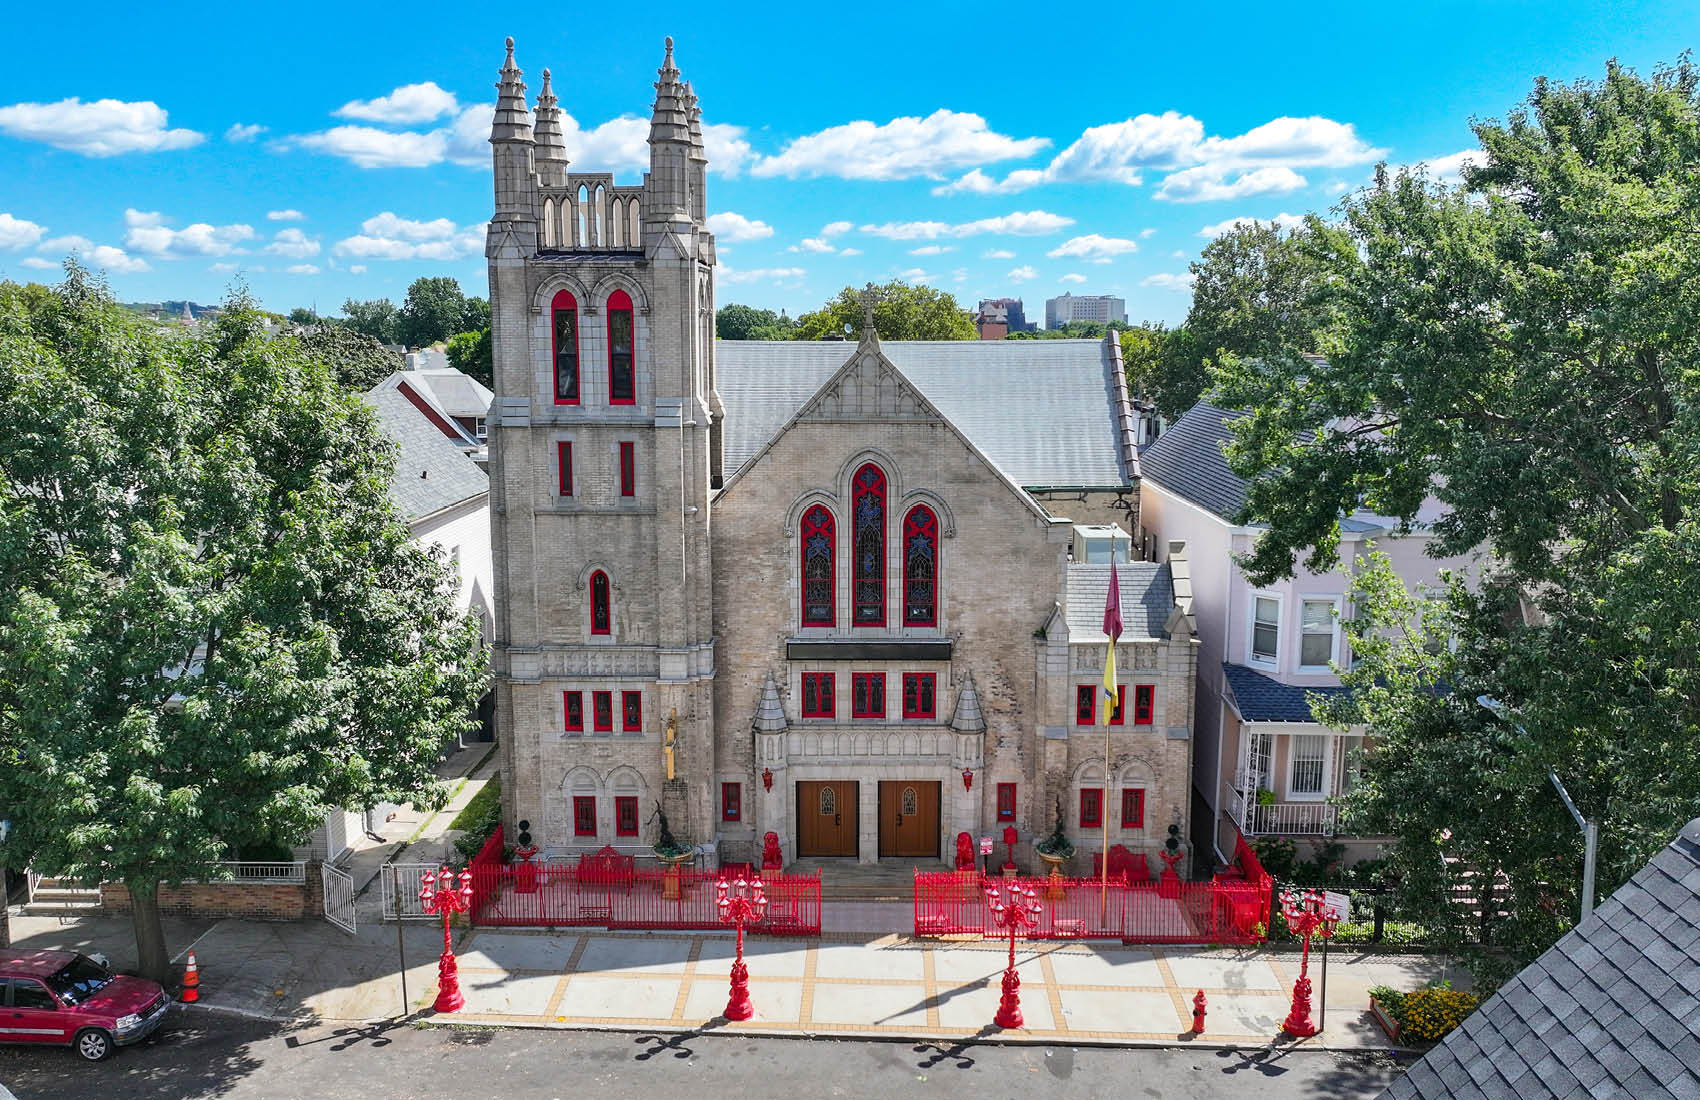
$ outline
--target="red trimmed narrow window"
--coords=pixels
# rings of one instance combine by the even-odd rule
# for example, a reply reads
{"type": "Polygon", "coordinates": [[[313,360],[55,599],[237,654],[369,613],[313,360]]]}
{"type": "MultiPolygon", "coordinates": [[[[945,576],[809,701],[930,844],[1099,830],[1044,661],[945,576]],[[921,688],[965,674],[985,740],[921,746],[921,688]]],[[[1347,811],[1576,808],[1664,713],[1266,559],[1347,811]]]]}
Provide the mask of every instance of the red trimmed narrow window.
{"type": "Polygon", "coordinates": [[[573,801],[574,823],[574,836],[597,836],[596,801],[595,796],[574,796],[573,801]]]}
{"type": "Polygon", "coordinates": [[[559,495],[563,497],[569,497],[573,495],[572,443],[568,441],[561,441],[557,443],[558,459],[559,495]]]}
{"type": "Polygon", "coordinates": [[[936,703],[935,699],[936,673],[903,673],[903,719],[931,719],[936,717],[936,703]]]}
{"type": "Polygon", "coordinates": [[[607,635],[611,633],[610,601],[610,584],[606,573],[598,570],[590,577],[590,630],[593,635],[607,635]]]}
{"type": "Polygon", "coordinates": [[[996,820],[1000,822],[1012,822],[1016,821],[1017,783],[998,783],[996,789],[996,820]]]}
{"type": "Polygon", "coordinates": [[[569,732],[584,732],[584,719],[582,693],[577,691],[563,692],[564,702],[564,729],[569,732]]]}
{"type": "Polygon", "coordinates": [[[741,820],[741,784],[734,782],[722,782],[721,787],[721,820],[727,822],[737,822],[741,820]]]}
{"type": "Polygon", "coordinates": [[[626,732],[642,732],[642,691],[622,691],[622,730],[626,732]]]}
{"type": "Polygon", "coordinates": [[[634,343],[632,300],[623,290],[616,290],[607,299],[607,316],[609,355],[609,399],[611,404],[635,404],[634,343]]]}
{"type": "Polygon", "coordinates": [[[636,796],[615,796],[615,820],[617,836],[634,837],[639,835],[638,808],[638,800],[636,796]]]}
{"type": "Polygon", "coordinates": [[[1103,788],[1083,788],[1080,793],[1080,804],[1079,827],[1083,829],[1094,829],[1101,828],[1103,824],[1103,788]]]}
{"type": "Polygon", "coordinates": [[[593,731],[598,732],[611,732],[613,727],[612,704],[612,693],[607,691],[593,692],[593,731]]]}
{"type": "Polygon", "coordinates": [[[1107,725],[1123,725],[1125,721],[1125,706],[1126,684],[1117,684],[1117,699],[1107,725]]]}
{"type": "Polygon", "coordinates": [[[859,627],[883,627],[886,621],[885,602],[885,533],[886,477],[876,465],[868,464],[860,468],[853,479],[853,524],[852,625],[859,627]]]}
{"type": "Polygon", "coordinates": [[[619,461],[620,495],[624,497],[635,497],[635,444],[631,442],[620,442],[619,447],[619,461]]]}
{"type": "Polygon", "coordinates": [[[853,718],[885,718],[885,681],[883,673],[852,673],[852,700],[853,718]]]}
{"type": "Polygon", "coordinates": [[[938,525],[934,513],[925,506],[915,506],[905,518],[903,542],[904,570],[903,622],[905,626],[934,627],[937,621],[938,547],[938,525]]]}
{"type": "Polygon", "coordinates": [[[834,673],[802,673],[802,718],[835,718],[834,693],[834,673]]]}
{"type": "Polygon", "coordinates": [[[833,515],[825,506],[817,504],[806,510],[801,523],[801,561],[802,625],[806,627],[835,627],[835,523],[833,515]]]}
{"type": "Polygon", "coordinates": [[[1142,684],[1135,687],[1134,725],[1149,725],[1153,723],[1154,717],[1154,685],[1142,684]]]}
{"type": "Polygon", "coordinates": [[[1121,794],[1121,828],[1126,829],[1144,828],[1145,790],[1142,788],[1129,788],[1123,790],[1121,794]]]}
{"type": "Polygon", "coordinates": [[[570,292],[562,290],[555,295],[552,302],[552,355],[555,383],[555,404],[576,404],[580,403],[579,378],[578,314],[576,301],[570,292]]]}
{"type": "Polygon", "coordinates": [[[1077,725],[1095,725],[1096,689],[1095,685],[1077,685],[1076,718],[1077,725]]]}

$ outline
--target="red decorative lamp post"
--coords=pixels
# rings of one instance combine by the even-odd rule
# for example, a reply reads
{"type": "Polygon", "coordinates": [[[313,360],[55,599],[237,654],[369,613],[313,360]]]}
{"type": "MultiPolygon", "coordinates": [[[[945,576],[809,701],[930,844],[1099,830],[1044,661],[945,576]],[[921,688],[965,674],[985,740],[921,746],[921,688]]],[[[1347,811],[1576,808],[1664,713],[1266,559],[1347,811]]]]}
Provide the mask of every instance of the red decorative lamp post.
{"type": "Polygon", "coordinates": [[[1024,1027],[1024,1022],[1019,1003],[1019,979],[1015,964],[1015,944],[1018,933],[1036,928],[1042,908],[1034,890],[1011,884],[1004,888],[1008,895],[1001,894],[999,885],[988,884],[985,891],[994,926],[1008,930],[1009,940],[1008,964],[1002,980],[1002,994],[994,1022],[1000,1028],[1011,1029],[1024,1027]]]}
{"type": "Polygon", "coordinates": [[[472,892],[472,873],[466,870],[460,871],[458,888],[455,873],[445,865],[439,873],[427,872],[422,875],[419,896],[425,914],[442,914],[444,947],[439,962],[439,992],[434,1004],[435,1011],[445,1013],[458,1011],[465,1003],[458,984],[458,968],[452,949],[450,922],[451,916],[469,909],[472,892]]]}
{"type": "Polygon", "coordinates": [[[1296,1037],[1311,1037],[1319,1031],[1311,1015],[1311,984],[1308,974],[1308,958],[1312,934],[1328,937],[1340,915],[1327,906],[1324,892],[1317,890],[1295,891],[1288,889],[1281,893],[1282,912],[1289,929],[1304,938],[1300,977],[1295,984],[1290,1012],[1283,1024],[1283,1031],[1296,1037]]]}
{"type": "Polygon", "coordinates": [[[768,907],[764,884],[761,879],[747,880],[741,876],[729,884],[723,876],[716,884],[716,905],[719,919],[722,923],[735,925],[737,934],[735,959],[731,969],[729,999],[724,1014],[728,1020],[747,1020],[755,1014],[749,995],[747,969],[743,960],[743,938],[745,922],[762,920],[768,907]]]}

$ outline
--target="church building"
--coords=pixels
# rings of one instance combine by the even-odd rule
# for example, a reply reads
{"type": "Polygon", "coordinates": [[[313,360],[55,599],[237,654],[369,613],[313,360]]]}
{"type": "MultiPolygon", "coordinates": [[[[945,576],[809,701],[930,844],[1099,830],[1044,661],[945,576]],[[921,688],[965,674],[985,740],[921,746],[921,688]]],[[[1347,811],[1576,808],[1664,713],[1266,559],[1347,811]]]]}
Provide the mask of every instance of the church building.
{"type": "Polygon", "coordinates": [[[557,98],[546,68],[533,115],[509,39],[492,133],[496,205],[487,238],[496,396],[489,423],[497,713],[508,836],[523,822],[546,858],[566,859],[607,846],[645,858],[656,839],[656,807],[704,863],[759,861],[764,834],[775,833],[786,864],[829,859],[935,867],[954,856],[958,838],[1018,834],[1017,863],[1034,870],[1031,846],[1062,818],[1082,873],[1104,840],[1153,856],[1175,825],[1187,837],[1197,650],[1185,545],[1169,545],[1162,565],[1136,559],[1140,465],[1118,341],[883,342],[874,327],[872,299],[855,342],[730,342],[715,339],[715,240],[708,228],[701,107],[674,63],[671,38],[654,87],[649,170],[636,185],[567,161],[557,98]],[[1121,589],[1120,701],[1103,721],[1104,609],[1113,565],[1121,589]]]}

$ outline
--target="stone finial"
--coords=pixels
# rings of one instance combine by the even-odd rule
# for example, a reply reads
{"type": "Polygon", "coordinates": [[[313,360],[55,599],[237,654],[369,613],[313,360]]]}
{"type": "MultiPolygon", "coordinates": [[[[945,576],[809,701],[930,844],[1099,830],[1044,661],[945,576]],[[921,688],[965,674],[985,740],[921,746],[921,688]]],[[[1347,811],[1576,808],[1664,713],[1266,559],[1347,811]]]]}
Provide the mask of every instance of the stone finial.
{"type": "Polygon", "coordinates": [[[859,296],[863,306],[864,318],[861,334],[862,340],[877,340],[878,336],[874,318],[874,308],[879,299],[878,289],[870,281],[864,288],[859,296]]]}
{"type": "Polygon", "coordinates": [[[778,686],[770,672],[760,693],[756,714],[751,727],[755,733],[783,733],[789,728],[778,686]]]}
{"type": "Polygon", "coordinates": [[[662,67],[658,71],[658,79],[655,83],[656,97],[653,109],[650,142],[667,141],[690,144],[690,129],[685,89],[679,82],[679,71],[674,62],[671,36],[666,41],[666,51],[662,67]]]}
{"type": "Polygon", "coordinates": [[[564,186],[569,162],[565,148],[562,124],[562,114],[552,87],[551,71],[546,67],[543,71],[543,84],[536,102],[535,136],[537,144],[535,160],[540,182],[546,186],[564,186]]]}
{"type": "Polygon", "coordinates": [[[969,673],[958,693],[954,711],[949,727],[957,733],[980,734],[986,732],[987,726],[983,715],[972,675],[969,673]]]}
{"type": "Polygon", "coordinates": [[[692,148],[691,160],[706,162],[706,157],[701,119],[702,113],[698,99],[690,82],[686,81],[683,86],[684,98],[688,122],[689,141],[692,148]]]}
{"type": "Polygon", "coordinates": [[[514,57],[513,40],[510,36],[506,41],[506,57],[497,82],[498,99],[491,132],[490,141],[532,141],[530,113],[525,94],[526,88],[514,57]]]}

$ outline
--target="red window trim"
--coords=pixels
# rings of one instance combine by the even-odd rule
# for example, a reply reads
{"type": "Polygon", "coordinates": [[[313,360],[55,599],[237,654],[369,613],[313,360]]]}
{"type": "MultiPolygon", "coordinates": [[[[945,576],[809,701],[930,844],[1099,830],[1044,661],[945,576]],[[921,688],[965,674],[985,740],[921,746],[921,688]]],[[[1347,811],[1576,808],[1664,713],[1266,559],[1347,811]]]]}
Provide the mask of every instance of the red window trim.
{"type": "Polygon", "coordinates": [[[638,802],[637,796],[615,796],[615,836],[638,836],[640,832],[638,802]],[[625,815],[628,808],[630,812],[630,828],[625,827],[628,819],[625,815]]]}
{"type": "Polygon", "coordinates": [[[621,727],[623,732],[642,732],[642,690],[621,691],[621,727]],[[627,704],[635,698],[637,705],[637,719],[635,724],[627,718],[627,704]]]}
{"type": "Polygon", "coordinates": [[[854,718],[871,718],[882,719],[886,716],[884,672],[861,672],[852,674],[852,706],[854,718]],[[858,690],[860,685],[877,680],[877,690],[867,692],[869,699],[877,705],[877,711],[857,709],[858,697],[864,693],[858,690]]]}
{"type": "Polygon", "coordinates": [[[1134,725],[1151,725],[1154,721],[1154,695],[1155,685],[1145,684],[1136,685],[1134,708],[1134,725]]]}
{"type": "Polygon", "coordinates": [[[801,705],[801,716],[805,718],[835,718],[835,674],[830,672],[802,672],[803,694],[801,705]],[[812,712],[808,710],[808,685],[812,680],[815,684],[816,709],[812,712]],[[826,708],[823,712],[819,706],[822,696],[822,685],[825,689],[826,708]]]}
{"type": "Polygon", "coordinates": [[[1096,724],[1097,689],[1095,685],[1077,685],[1076,706],[1076,724],[1088,726],[1096,724]]]}
{"type": "Polygon", "coordinates": [[[1124,788],[1122,792],[1121,825],[1122,829],[1143,828],[1145,804],[1145,788],[1124,788]]]}
{"type": "Polygon", "coordinates": [[[852,480],[851,529],[851,627],[884,629],[887,621],[886,560],[889,550],[886,532],[886,500],[889,482],[882,469],[874,463],[867,463],[858,469],[852,480]],[[863,497],[877,497],[880,511],[879,528],[879,552],[876,557],[874,571],[865,577],[861,575],[858,565],[860,555],[858,543],[859,526],[855,517],[863,497]],[[878,586],[878,619],[861,620],[859,613],[861,602],[858,598],[858,587],[864,583],[878,586]],[[859,485],[865,472],[872,470],[878,480],[865,486],[859,485]]]}
{"type": "Polygon", "coordinates": [[[598,691],[592,693],[592,723],[594,732],[612,732],[613,724],[612,691],[598,691]],[[603,723],[602,716],[605,712],[607,716],[607,723],[603,723]],[[607,707],[600,706],[605,702],[607,707]]]}
{"type": "Polygon", "coordinates": [[[573,491],[572,443],[568,441],[559,441],[557,445],[557,452],[559,487],[559,496],[564,497],[572,497],[573,491]]]}
{"type": "Polygon", "coordinates": [[[606,330],[608,346],[608,382],[609,404],[614,405],[635,405],[636,381],[635,354],[635,323],[632,318],[633,310],[631,299],[623,290],[616,290],[608,297],[606,305],[606,330]],[[614,315],[619,312],[626,312],[631,333],[632,377],[632,397],[620,399],[614,398],[614,360],[613,331],[614,315]]]}
{"type": "Polygon", "coordinates": [[[1082,787],[1080,795],[1079,827],[1083,829],[1097,829],[1103,827],[1103,788],[1082,787]],[[1096,812],[1094,818],[1088,818],[1088,805],[1095,803],[1096,812]]]}
{"type": "Polygon", "coordinates": [[[736,822],[741,821],[741,783],[733,782],[722,782],[721,787],[721,821],[736,822]]]}
{"type": "Polygon", "coordinates": [[[1117,684],[1117,701],[1107,724],[1117,726],[1125,724],[1126,711],[1125,706],[1126,684],[1117,684]]]}
{"type": "Polygon", "coordinates": [[[604,571],[597,570],[591,574],[589,585],[590,595],[590,631],[592,635],[605,636],[611,634],[611,582],[604,571]],[[604,625],[598,628],[597,623],[599,617],[597,613],[599,601],[603,613],[600,617],[604,625]],[[598,591],[600,581],[600,597],[598,591]]]}
{"type": "Polygon", "coordinates": [[[620,493],[621,497],[635,497],[635,443],[628,441],[619,442],[619,461],[620,493]]]}
{"type": "Polygon", "coordinates": [[[996,787],[996,821],[1001,822],[1014,822],[1016,818],[1017,794],[1017,783],[998,783],[996,787]]]}
{"type": "Polygon", "coordinates": [[[596,807],[596,798],[592,796],[573,796],[574,816],[574,836],[597,836],[596,807]],[[586,809],[588,810],[589,826],[587,830],[584,818],[586,809]]]}
{"type": "MultiPolygon", "coordinates": [[[[906,719],[935,719],[937,714],[936,673],[928,672],[903,673],[902,717],[906,719]],[[910,698],[909,684],[912,680],[918,683],[924,679],[931,682],[932,707],[923,712],[917,707],[915,711],[910,710],[909,702],[910,698]]],[[[918,689],[915,694],[918,705],[920,698],[920,693],[918,689]]]]}
{"type": "Polygon", "coordinates": [[[578,691],[563,691],[564,730],[571,732],[584,732],[584,718],[582,692],[578,691]],[[578,703],[576,724],[573,715],[573,702],[578,703]]]}
{"type": "Polygon", "coordinates": [[[915,505],[906,515],[902,526],[903,542],[899,549],[903,559],[903,625],[907,627],[936,627],[938,594],[941,575],[940,562],[940,544],[936,514],[927,505],[915,505]],[[925,619],[910,619],[910,586],[913,580],[910,569],[909,545],[912,538],[922,534],[928,535],[932,550],[932,586],[925,619]]]}
{"type": "Polygon", "coordinates": [[[806,510],[799,526],[799,566],[800,620],[803,627],[834,627],[836,623],[836,542],[835,519],[831,510],[819,503],[806,510]],[[825,535],[828,547],[828,587],[829,597],[826,604],[827,613],[825,618],[809,619],[807,592],[808,538],[818,531],[825,535]]]}
{"type": "Polygon", "coordinates": [[[578,346],[574,348],[574,369],[578,372],[577,387],[580,397],[565,399],[560,397],[558,349],[555,342],[556,334],[555,314],[563,308],[570,309],[574,316],[573,327],[574,343],[578,345],[578,310],[576,299],[569,291],[561,290],[552,299],[550,315],[551,357],[551,368],[554,385],[554,403],[558,405],[577,405],[581,404],[583,375],[578,346]]]}

